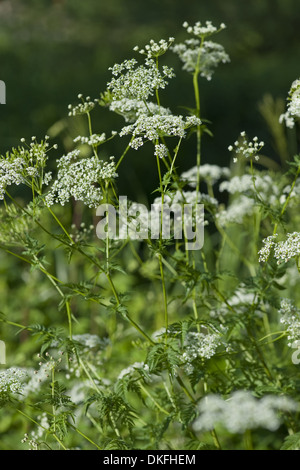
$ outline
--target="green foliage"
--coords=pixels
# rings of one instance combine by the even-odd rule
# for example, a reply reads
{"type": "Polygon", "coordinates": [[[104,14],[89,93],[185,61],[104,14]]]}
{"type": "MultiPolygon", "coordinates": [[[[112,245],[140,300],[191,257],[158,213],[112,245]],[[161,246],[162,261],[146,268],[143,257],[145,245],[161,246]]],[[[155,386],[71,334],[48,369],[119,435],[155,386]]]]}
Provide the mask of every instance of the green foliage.
{"type": "MultiPolygon", "coordinates": [[[[147,58],[141,68],[136,61],[126,61],[109,70],[122,79],[100,95],[100,101],[79,96],[80,104],[69,107],[71,117],[85,134],[76,138],[64,122],[58,128],[68,129],[67,154],[63,156],[35,138],[1,157],[0,174],[1,213],[0,254],[1,336],[7,345],[7,363],[0,368],[0,398],[1,420],[0,433],[8,435],[2,447],[42,449],[196,449],[297,449],[299,445],[297,362],[293,353],[300,341],[299,293],[296,288],[300,269],[300,235],[296,231],[300,221],[298,212],[300,157],[289,152],[287,131],[279,119],[284,109],[268,98],[259,107],[279,151],[281,162],[274,165],[271,157],[260,154],[264,144],[256,136],[249,142],[244,130],[230,150],[235,152],[234,161],[228,168],[203,163],[204,141],[213,137],[210,121],[202,117],[199,85],[208,74],[200,55],[207,52],[205,40],[225,29],[208,23],[185,27],[193,40],[191,50],[187,49],[191,90],[196,105],[183,107],[188,116],[176,115],[161,105],[166,77],[173,78],[173,71],[163,61],[172,54],[170,43],[151,41],[145,48],[147,58]],[[142,208],[130,200],[129,234],[122,238],[110,237],[109,226],[104,237],[99,237],[96,205],[109,204],[118,223],[121,217],[119,180],[122,168],[131,166],[133,152],[143,153],[143,165],[157,175],[147,199],[160,207],[160,228],[165,214],[176,204],[180,206],[203,204],[205,210],[204,245],[199,249],[189,250],[188,223],[184,218],[181,239],[172,234],[164,239],[161,232],[154,238],[148,226],[145,237],[137,236],[143,227],[142,208]],[[100,111],[105,116],[114,110],[126,120],[125,127],[107,137],[95,123],[94,116],[100,111]],[[183,175],[182,161],[188,153],[192,153],[194,167],[183,175]],[[85,186],[84,195],[74,169],[80,170],[85,186]],[[133,99],[132,93],[142,91],[146,99],[133,99]],[[57,169],[49,155],[59,157],[57,169]],[[131,91],[126,85],[130,72],[131,91]],[[116,158],[109,157],[112,147],[116,158]],[[21,184],[27,193],[18,190],[21,184]]],[[[66,1],[68,13],[75,21],[77,8],[66,1]]],[[[293,119],[300,117],[299,104],[295,98],[293,119]]],[[[81,8],[89,19],[89,3],[81,8]]],[[[106,206],[106,226],[112,214],[106,206]]],[[[173,229],[177,220],[175,216],[170,222],[173,229]]],[[[242,36],[240,48],[246,47],[242,36]]],[[[197,224],[197,214],[190,219],[197,224]]]]}

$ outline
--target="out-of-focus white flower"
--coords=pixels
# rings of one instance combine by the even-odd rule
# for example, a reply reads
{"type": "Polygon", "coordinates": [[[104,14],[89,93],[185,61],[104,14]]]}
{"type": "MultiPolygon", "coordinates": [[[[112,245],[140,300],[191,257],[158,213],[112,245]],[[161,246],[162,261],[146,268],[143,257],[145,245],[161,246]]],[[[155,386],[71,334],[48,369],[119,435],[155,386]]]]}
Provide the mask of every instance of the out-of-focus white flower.
{"type": "Polygon", "coordinates": [[[227,429],[230,433],[243,433],[247,430],[262,428],[274,431],[280,426],[280,420],[278,416],[278,411],[286,411],[288,412],[297,411],[298,405],[290,397],[267,395],[259,399],[256,398],[248,391],[243,390],[234,392],[226,401],[220,395],[209,395],[203,398],[199,404],[199,416],[194,422],[193,427],[195,431],[205,431],[212,430],[216,425],[220,425],[227,429]]]}

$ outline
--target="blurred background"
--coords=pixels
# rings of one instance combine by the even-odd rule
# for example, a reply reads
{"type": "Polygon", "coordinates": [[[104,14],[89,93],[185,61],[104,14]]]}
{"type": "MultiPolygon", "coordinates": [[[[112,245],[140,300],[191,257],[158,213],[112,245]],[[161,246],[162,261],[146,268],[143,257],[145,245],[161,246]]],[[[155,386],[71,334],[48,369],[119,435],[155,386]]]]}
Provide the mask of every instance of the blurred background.
{"type": "MultiPolygon", "coordinates": [[[[0,0],[0,79],[5,81],[7,89],[7,104],[0,107],[0,153],[18,144],[21,137],[29,138],[34,135],[41,139],[47,132],[60,144],[58,156],[73,147],[71,138],[79,134],[85,124],[78,118],[67,118],[68,103],[76,103],[79,92],[97,99],[110,78],[108,66],[137,55],[132,50],[135,45],[143,46],[152,38],[157,40],[174,36],[178,43],[187,37],[181,23],[211,20],[217,26],[223,21],[228,28],[213,39],[224,46],[231,59],[231,63],[219,66],[211,82],[202,79],[200,84],[202,117],[211,121],[210,129],[216,138],[205,137],[202,162],[227,165],[231,158],[227,148],[236,138],[239,132],[245,129],[251,138],[256,135],[261,139],[268,141],[266,124],[261,114],[259,105],[269,93],[283,108],[291,82],[300,76],[300,17],[299,0],[189,0],[149,0],[145,2],[132,0],[0,0]]],[[[131,197],[153,190],[157,183],[155,162],[151,165],[143,153],[131,151],[127,161],[120,169],[119,190],[131,197]]],[[[165,56],[166,63],[176,68],[177,78],[170,81],[169,87],[162,95],[162,104],[171,108],[174,114],[184,113],[181,106],[194,106],[191,76],[182,70],[178,58],[170,53],[165,56]]],[[[118,130],[124,125],[122,118],[102,108],[98,108],[93,114],[94,132],[118,130]]],[[[194,145],[186,144],[185,155],[181,155],[180,167],[184,170],[195,164],[194,145]]],[[[113,141],[108,151],[118,158],[126,142],[120,139],[113,141]]],[[[270,141],[269,156],[275,160],[280,160],[270,141]]]]}

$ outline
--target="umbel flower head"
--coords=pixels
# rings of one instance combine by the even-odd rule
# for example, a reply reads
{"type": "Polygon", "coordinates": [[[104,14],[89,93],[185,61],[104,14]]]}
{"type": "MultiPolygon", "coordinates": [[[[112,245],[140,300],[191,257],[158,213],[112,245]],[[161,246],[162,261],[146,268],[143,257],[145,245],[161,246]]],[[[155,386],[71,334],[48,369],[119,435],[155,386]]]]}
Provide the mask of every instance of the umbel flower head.
{"type": "Polygon", "coordinates": [[[259,252],[259,262],[266,262],[269,258],[272,252],[275,259],[277,259],[277,264],[281,264],[283,262],[287,262],[291,259],[300,256],[300,232],[294,232],[292,233],[288,233],[285,240],[277,242],[276,239],[278,234],[272,235],[263,240],[264,245],[259,252]]]}
{"type": "Polygon", "coordinates": [[[292,128],[294,127],[295,122],[295,118],[299,118],[300,116],[300,79],[298,79],[293,82],[289,92],[288,99],[288,105],[286,113],[282,114],[280,117],[280,122],[286,121],[285,122],[287,127],[292,128]]]}
{"type": "Polygon", "coordinates": [[[89,96],[88,95],[85,99],[82,94],[78,94],[78,99],[80,99],[80,103],[74,106],[71,104],[67,105],[69,110],[68,114],[70,117],[73,116],[86,114],[93,110],[99,101],[98,99],[94,99],[93,102],[89,96]]]}
{"type": "Polygon", "coordinates": [[[207,21],[204,27],[199,21],[192,27],[186,22],[182,25],[188,30],[186,31],[196,37],[194,37],[186,40],[182,43],[173,46],[172,48],[173,52],[177,54],[183,63],[183,70],[193,73],[195,70],[199,70],[201,76],[210,81],[217,66],[221,63],[226,63],[230,61],[228,54],[225,51],[222,45],[211,41],[207,41],[206,38],[226,28],[223,22],[219,28],[214,27],[211,22],[207,21]]]}
{"type": "Polygon", "coordinates": [[[26,372],[18,367],[13,367],[6,370],[0,372],[0,394],[9,393],[20,393],[22,389],[22,385],[25,377],[26,377],[26,372]]]}
{"type": "Polygon", "coordinates": [[[162,137],[169,136],[185,137],[187,129],[194,126],[198,126],[201,124],[201,120],[194,116],[189,116],[185,118],[181,115],[177,116],[171,115],[159,115],[149,116],[141,115],[136,121],[136,122],[123,128],[120,133],[120,136],[128,135],[130,134],[134,137],[130,144],[132,148],[137,149],[143,145],[144,141],[150,141],[154,142],[162,137]]]}
{"type": "Polygon", "coordinates": [[[214,26],[213,25],[211,21],[206,21],[204,26],[200,21],[196,22],[194,26],[190,26],[188,22],[186,20],[183,24],[183,27],[186,28],[188,33],[193,35],[197,37],[207,37],[216,33],[226,28],[225,24],[221,23],[219,28],[218,28],[214,26]]]}
{"type": "Polygon", "coordinates": [[[278,411],[285,411],[290,412],[298,410],[298,405],[294,401],[287,397],[281,396],[266,395],[262,398],[258,399],[253,396],[249,391],[240,390],[235,392],[225,401],[220,395],[209,395],[203,398],[199,404],[199,416],[194,422],[193,427],[195,431],[203,431],[212,430],[216,425],[220,425],[227,429],[230,433],[243,433],[247,430],[259,428],[263,428],[274,432],[280,425],[280,420],[278,415],[278,411]]]}
{"type": "Polygon", "coordinates": [[[289,347],[293,347],[294,341],[299,341],[300,337],[300,310],[292,303],[290,299],[282,299],[281,302],[279,311],[280,317],[280,323],[284,325],[287,332],[287,338],[289,342],[288,345],[289,347]]]}
{"type": "Polygon", "coordinates": [[[145,55],[149,58],[156,58],[166,53],[166,52],[174,41],[175,40],[173,37],[169,37],[168,41],[161,39],[158,43],[153,40],[154,39],[150,40],[149,44],[145,45],[141,50],[138,46],[135,46],[134,51],[136,51],[143,55],[145,55]]]}
{"type": "Polygon", "coordinates": [[[235,141],[234,144],[229,146],[228,149],[230,152],[234,151],[236,155],[233,159],[234,163],[238,162],[238,157],[243,157],[247,159],[253,159],[253,157],[256,161],[260,160],[258,154],[265,145],[263,141],[259,141],[258,137],[256,136],[249,142],[246,135],[245,131],[240,132],[240,139],[235,141]]]}
{"type": "Polygon", "coordinates": [[[158,69],[154,60],[150,58],[146,58],[145,65],[139,65],[136,59],[125,60],[122,64],[116,64],[110,68],[113,76],[112,80],[107,84],[107,88],[111,93],[112,100],[133,99],[145,101],[154,94],[155,90],[164,89],[169,82],[165,79],[174,77],[173,69],[166,66],[162,66],[162,72],[158,69]]]}
{"type": "Polygon", "coordinates": [[[183,365],[185,372],[189,375],[193,373],[194,369],[194,364],[201,359],[209,359],[214,356],[218,347],[221,343],[221,338],[219,334],[215,333],[211,333],[205,334],[198,332],[189,332],[186,337],[185,342],[185,348],[184,352],[181,357],[183,365]]]}
{"type": "Polygon", "coordinates": [[[221,167],[217,165],[208,164],[204,164],[199,168],[195,166],[188,170],[182,173],[181,178],[182,180],[187,182],[190,186],[196,188],[198,174],[198,170],[200,173],[201,179],[203,179],[210,184],[216,183],[219,179],[224,178],[230,178],[230,169],[226,167],[221,167]]]}
{"type": "Polygon", "coordinates": [[[135,99],[124,98],[120,100],[114,100],[110,102],[109,107],[110,111],[112,111],[120,115],[124,118],[126,122],[130,123],[134,123],[139,117],[144,116],[148,117],[159,114],[160,115],[172,115],[170,109],[157,105],[156,103],[143,101],[135,99]]]}
{"type": "MultiPolygon", "coordinates": [[[[45,137],[44,141],[38,142],[37,141],[35,136],[33,136],[30,145],[14,148],[4,156],[0,155],[0,200],[5,198],[4,197],[7,186],[14,184],[16,185],[25,184],[30,187],[34,186],[40,190],[43,184],[47,185],[51,179],[51,173],[44,174],[44,169],[48,158],[46,153],[50,150],[48,141],[49,137],[45,137]]],[[[25,139],[23,137],[20,142],[25,143],[25,139]]],[[[55,144],[52,148],[57,148],[55,144]]]]}
{"type": "Polygon", "coordinates": [[[58,173],[57,178],[45,198],[46,205],[50,206],[55,203],[59,203],[63,206],[69,201],[72,196],[76,201],[81,201],[86,205],[91,208],[98,206],[102,198],[102,192],[100,187],[98,186],[101,181],[106,181],[117,177],[115,169],[114,157],[111,157],[111,162],[105,162],[98,160],[95,155],[90,158],[79,159],[80,151],[75,150],[65,155],[58,160],[58,173]]]}

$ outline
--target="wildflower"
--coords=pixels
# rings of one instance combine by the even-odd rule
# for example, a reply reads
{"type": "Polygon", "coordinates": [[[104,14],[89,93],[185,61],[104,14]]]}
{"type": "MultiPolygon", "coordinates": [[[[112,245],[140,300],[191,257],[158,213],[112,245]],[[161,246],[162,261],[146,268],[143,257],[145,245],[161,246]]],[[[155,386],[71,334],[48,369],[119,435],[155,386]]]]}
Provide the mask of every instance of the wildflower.
{"type": "Polygon", "coordinates": [[[144,65],[137,66],[137,62],[135,59],[127,60],[120,64],[116,64],[110,68],[113,76],[112,80],[107,84],[107,88],[111,91],[113,100],[122,100],[123,98],[141,100],[148,100],[148,98],[154,94],[155,90],[160,89],[164,89],[168,83],[166,79],[174,77],[173,69],[163,65],[162,72],[157,69],[155,61],[152,59],[147,58],[144,65]]]}
{"type": "Polygon", "coordinates": [[[186,129],[191,128],[189,127],[200,125],[201,121],[194,116],[189,116],[185,118],[181,115],[177,116],[170,115],[155,115],[153,116],[140,116],[135,123],[125,127],[120,131],[120,136],[131,134],[136,139],[139,135],[138,146],[134,139],[130,144],[133,148],[137,148],[144,144],[144,140],[155,141],[163,136],[171,136],[184,137],[186,134],[186,129]]]}
{"type": "MultiPolygon", "coordinates": [[[[245,131],[243,131],[239,134],[242,139],[235,141],[234,145],[235,146],[231,145],[227,148],[230,152],[234,151],[237,156],[239,156],[251,159],[259,160],[258,154],[263,147],[265,142],[261,141],[259,143],[257,135],[254,137],[251,142],[248,142],[245,131]]],[[[234,160],[235,164],[239,159],[235,156],[234,160]]]]}
{"type": "Polygon", "coordinates": [[[90,349],[99,348],[103,349],[109,345],[110,344],[108,339],[102,339],[97,336],[97,335],[86,334],[83,334],[79,335],[75,335],[73,336],[73,340],[79,343],[84,346],[85,346],[86,350],[90,349]]]}
{"type": "Polygon", "coordinates": [[[140,49],[137,45],[134,49],[134,51],[138,52],[141,54],[145,55],[149,58],[156,58],[162,55],[168,50],[170,46],[174,41],[175,40],[173,37],[169,37],[168,41],[161,39],[158,43],[153,40],[150,40],[149,44],[145,45],[143,49],[140,49]]]}
{"type": "Polygon", "coordinates": [[[0,394],[7,393],[14,393],[12,394],[20,393],[22,390],[24,380],[26,376],[26,372],[22,369],[14,367],[5,370],[0,372],[0,394]]]}
{"type": "Polygon", "coordinates": [[[145,371],[148,371],[149,368],[150,367],[143,362],[135,362],[135,363],[126,368],[121,371],[118,377],[118,380],[120,380],[124,377],[132,374],[137,370],[141,370],[145,369],[145,371]]]}
{"type": "Polygon", "coordinates": [[[69,111],[68,116],[73,116],[85,114],[89,113],[96,105],[99,101],[97,98],[93,102],[89,96],[84,99],[82,94],[79,94],[78,97],[81,101],[82,102],[75,106],[69,103],[68,107],[69,111]]]}
{"type": "Polygon", "coordinates": [[[290,299],[282,299],[281,302],[279,312],[280,317],[280,321],[286,328],[287,334],[288,334],[287,338],[289,341],[288,346],[293,347],[294,341],[298,341],[300,338],[300,310],[294,306],[290,299]]]}
{"type": "Polygon", "coordinates": [[[255,205],[255,203],[253,199],[243,194],[242,193],[239,197],[235,198],[231,204],[227,208],[222,210],[218,213],[216,215],[217,220],[220,225],[224,227],[232,223],[237,224],[242,224],[244,220],[244,217],[252,215],[255,205]]]}
{"type": "Polygon", "coordinates": [[[115,171],[115,164],[113,159],[109,162],[105,162],[98,160],[95,156],[85,159],[78,159],[81,151],[75,150],[65,155],[58,160],[58,175],[51,189],[45,198],[46,205],[50,206],[57,202],[63,206],[72,196],[76,200],[80,200],[89,207],[97,207],[102,199],[102,193],[101,188],[96,186],[101,180],[107,180],[118,177],[115,171]]]}
{"type": "Polygon", "coordinates": [[[183,64],[183,70],[192,73],[198,68],[200,72],[200,75],[210,81],[217,66],[221,63],[226,63],[230,61],[228,54],[225,51],[222,45],[211,41],[205,41],[203,44],[199,39],[191,38],[193,39],[188,39],[183,43],[172,46],[172,51],[178,55],[183,64]]]}
{"type": "Polygon", "coordinates": [[[199,171],[201,179],[203,179],[209,183],[213,184],[217,181],[222,178],[228,178],[230,175],[230,169],[225,167],[221,167],[217,165],[204,164],[198,169],[197,165],[188,170],[182,173],[181,179],[188,182],[189,186],[196,187],[198,170],[199,171]]]}
{"type": "Polygon", "coordinates": [[[155,103],[133,99],[124,98],[119,100],[114,100],[110,102],[109,107],[110,110],[119,114],[124,118],[126,122],[132,123],[136,121],[139,117],[144,116],[150,116],[158,114],[161,115],[172,115],[170,109],[159,106],[155,103]]]}
{"type": "Polygon", "coordinates": [[[228,181],[223,181],[219,186],[220,192],[227,191],[231,194],[246,194],[254,197],[258,192],[260,196],[265,202],[271,205],[275,203],[276,205],[281,193],[279,188],[273,178],[268,174],[263,174],[261,173],[254,176],[247,174],[240,176],[235,176],[228,181]]]}
{"type": "Polygon", "coordinates": [[[290,115],[289,111],[286,112],[280,115],[279,120],[279,121],[281,125],[284,121],[287,128],[293,128],[295,124],[294,118],[290,115]]]}
{"type": "MultiPolygon", "coordinates": [[[[35,137],[32,138],[33,141],[26,147],[13,148],[11,152],[7,152],[5,157],[0,155],[0,200],[5,198],[4,197],[7,186],[14,184],[18,185],[25,184],[30,187],[32,187],[32,181],[36,179],[37,180],[41,177],[48,158],[46,153],[50,150],[46,136],[44,141],[37,142],[35,137]]],[[[51,178],[51,174],[47,173],[44,177],[43,182],[48,183],[51,178]]]]}
{"type": "Polygon", "coordinates": [[[218,32],[226,28],[225,24],[222,22],[219,28],[213,26],[211,21],[206,21],[205,25],[202,25],[201,22],[196,22],[194,26],[190,26],[186,20],[183,24],[183,27],[188,30],[186,31],[190,34],[192,34],[198,37],[205,36],[209,36],[218,32]]]}
{"type": "Polygon", "coordinates": [[[262,241],[264,245],[264,247],[258,252],[259,256],[259,262],[264,262],[268,260],[270,256],[271,252],[271,251],[276,244],[276,242],[275,241],[278,235],[279,234],[276,234],[269,236],[262,241]]]}
{"type": "Polygon", "coordinates": [[[80,136],[77,137],[73,140],[75,144],[76,143],[86,144],[92,146],[98,146],[104,142],[105,142],[106,138],[106,134],[104,133],[100,134],[92,134],[92,135],[88,137],[80,136]]]}
{"type": "Polygon", "coordinates": [[[264,428],[274,432],[280,425],[280,420],[278,416],[278,411],[286,411],[288,412],[297,411],[298,406],[290,397],[267,395],[260,399],[255,398],[250,392],[244,390],[240,390],[232,393],[226,401],[220,395],[209,395],[203,398],[199,404],[199,416],[194,422],[193,427],[195,431],[206,431],[211,430],[217,425],[221,425],[231,433],[243,433],[248,429],[264,428]]]}
{"type": "Polygon", "coordinates": [[[300,118],[300,79],[298,79],[293,82],[288,95],[288,104],[286,113],[281,115],[279,120],[281,123],[285,121],[287,127],[293,128],[295,123],[295,118],[300,118]]]}
{"type": "Polygon", "coordinates": [[[193,373],[194,369],[194,361],[201,359],[209,359],[214,356],[218,347],[221,343],[221,339],[219,334],[214,333],[210,333],[206,334],[197,332],[189,332],[186,336],[184,346],[184,352],[181,357],[183,364],[185,372],[189,375],[193,373]]]}
{"type": "Polygon", "coordinates": [[[155,146],[155,150],[154,155],[157,156],[162,159],[166,157],[168,155],[168,151],[167,147],[163,144],[158,144],[156,145],[155,146]]]}
{"type": "Polygon", "coordinates": [[[265,262],[269,257],[271,253],[271,250],[273,250],[273,254],[275,259],[277,259],[277,264],[281,264],[283,262],[287,262],[291,259],[300,255],[300,232],[287,233],[286,240],[277,242],[274,241],[277,236],[277,234],[270,236],[263,240],[264,246],[259,252],[259,261],[265,262]]]}

